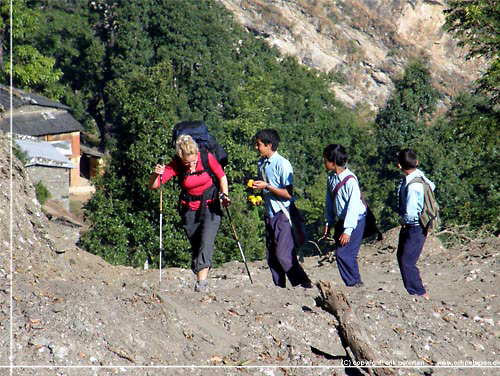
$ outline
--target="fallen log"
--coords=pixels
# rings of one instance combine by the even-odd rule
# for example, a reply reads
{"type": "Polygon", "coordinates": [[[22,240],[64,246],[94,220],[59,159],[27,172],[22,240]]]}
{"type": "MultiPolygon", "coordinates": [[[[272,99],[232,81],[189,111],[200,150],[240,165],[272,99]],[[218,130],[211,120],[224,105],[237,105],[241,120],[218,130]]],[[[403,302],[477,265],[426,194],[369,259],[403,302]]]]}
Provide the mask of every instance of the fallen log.
{"type": "Polygon", "coordinates": [[[347,298],[343,291],[334,289],[329,282],[319,281],[317,285],[320,291],[322,300],[326,309],[335,316],[339,323],[339,332],[345,343],[351,350],[354,355],[355,359],[352,359],[352,366],[366,370],[370,375],[381,376],[392,376],[397,374],[395,369],[381,367],[381,359],[376,356],[376,352],[374,351],[377,347],[371,342],[364,325],[361,319],[357,317],[355,313],[351,307],[347,298]],[[376,368],[371,367],[376,366],[376,368]]]}

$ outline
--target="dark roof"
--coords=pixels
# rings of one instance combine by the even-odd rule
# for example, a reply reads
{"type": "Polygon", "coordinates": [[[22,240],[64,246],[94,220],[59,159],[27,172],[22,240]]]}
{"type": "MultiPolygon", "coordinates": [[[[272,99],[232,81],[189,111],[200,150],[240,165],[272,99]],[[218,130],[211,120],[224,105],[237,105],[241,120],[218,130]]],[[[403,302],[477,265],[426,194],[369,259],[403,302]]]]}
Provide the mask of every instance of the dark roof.
{"type": "MultiPolygon", "coordinates": [[[[38,137],[44,135],[50,135],[74,132],[83,130],[83,126],[69,113],[70,107],[54,101],[40,95],[27,92],[16,88],[12,88],[12,100],[13,114],[12,129],[13,133],[38,137]]],[[[10,132],[10,108],[11,92],[10,87],[0,84],[0,129],[10,132]]]]}
{"type": "MultiPolygon", "coordinates": [[[[43,135],[69,133],[76,131],[82,131],[83,127],[79,122],[74,119],[72,115],[65,111],[59,110],[51,110],[53,111],[42,112],[40,111],[24,113],[14,113],[12,124],[12,133],[17,134],[28,135],[37,137],[43,135]]],[[[0,129],[9,132],[10,130],[10,116],[0,118],[0,129]]]]}
{"type": "Polygon", "coordinates": [[[90,156],[102,158],[104,157],[104,154],[93,148],[85,146],[86,145],[80,144],[80,147],[81,153],[90,155],[90,156]]]}
{"type": "MultiPolygon", "coordinates": [[[[66,110],[70,110],[70,107],[37,94],[27,92],[16,88],[12,88],[12,107],[15,109],[23,106],[30,105],[36,105],[46,107],[57,108],[66,110]]],[[[10,87],[0,84],[0,112],[2,112],[10,110],[10,87]]]]}

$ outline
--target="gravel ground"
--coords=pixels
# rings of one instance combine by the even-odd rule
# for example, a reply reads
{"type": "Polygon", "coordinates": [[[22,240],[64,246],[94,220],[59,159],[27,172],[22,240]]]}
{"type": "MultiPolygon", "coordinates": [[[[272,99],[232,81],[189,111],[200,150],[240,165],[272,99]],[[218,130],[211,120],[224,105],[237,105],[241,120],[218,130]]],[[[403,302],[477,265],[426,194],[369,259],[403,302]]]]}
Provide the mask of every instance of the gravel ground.
{"type": "Polygon", "coordinates": [[[343,294],[351,309],[351,318],[369,342],[375,357],[369,360],[355,357],[346,334],[339,330],[342,314],[328,310],[324,297],[318,288],[305,289],[301,287],[281,289],[273,287],[266,262],[249,263],[254,283],[250,283],[242,262],[231,262],[210,272],[210,293],[202,294],[193,292],[194,277],[191,271],[178,268],[163,269],[163,281],[160,287],[158,270],[145,270],[113,266],[75,246],[79,228],[66,221],[48,220],[34,197],[34,189],[20,164],[14,160],[13,197],[13,219],[10,215],[9,162],[4,139],[0,137],[0,297],[0,375],[322,375],[355,375],[378,374],[413,375],[500,375],[500,355],[500,301],[498,284],[500,271],[500,238],[478,239],[451,249],[444,249],[437,238],[429,238],[419,264],[424,281],[431,297],[431,301],[417,301],[405,293],[395,258],[398,228],[387,232],[383,241],[364,245],[360,252],[360,270],[366,287],[350,290],[343,286],[334,261],[327,257],[311,256],[304,259],[303,266],[313,281],[343,294]],[[11,254],[13,266],[13,284],[10,280],[11,254]],[[11,224],[13,236],[12,247],[10,241],[11,224]]]}

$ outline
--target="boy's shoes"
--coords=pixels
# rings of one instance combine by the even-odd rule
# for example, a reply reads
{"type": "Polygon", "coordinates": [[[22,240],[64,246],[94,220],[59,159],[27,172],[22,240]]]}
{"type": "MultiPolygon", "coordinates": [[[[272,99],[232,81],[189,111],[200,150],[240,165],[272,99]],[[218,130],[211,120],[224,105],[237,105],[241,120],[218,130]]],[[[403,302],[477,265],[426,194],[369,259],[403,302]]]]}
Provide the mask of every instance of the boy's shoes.
{"type": "Polygon", "coordinates": [[[197,292],[207,293],[209,290],[208,285],[208,281],[206,280],[200,280],[195,283],[194,291],[197,292]]]}
{"type": "Polygon", "coordinates": [[[359,282],[353,285],[347,286],[350,287],[359,288],[364,287],[364,283],[363,282],[359,282]]]}
{"type": "Polygon", "coordinates": [[[300,286],[307,289],[309,288],[313,288],[313,286],[312,282],[308,279],[306,280],[300,284],[300,286]]]}
{"type": "Polygon", "coordinates": [[[418,297],[418,300],[429,301],[430,299],[429,295],[426,293],[425,293],[421,295],[416,296],[418,297]]]}

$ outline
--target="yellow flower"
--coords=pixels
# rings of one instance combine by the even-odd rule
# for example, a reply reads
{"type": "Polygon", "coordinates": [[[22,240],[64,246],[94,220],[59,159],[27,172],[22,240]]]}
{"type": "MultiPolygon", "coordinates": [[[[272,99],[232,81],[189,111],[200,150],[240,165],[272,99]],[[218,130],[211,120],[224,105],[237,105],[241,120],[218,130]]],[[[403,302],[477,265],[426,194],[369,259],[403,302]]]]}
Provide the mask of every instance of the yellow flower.
{"type": "Polygon", "coordinates": [[[254,181],[255,180],[252,179],[248,180],[247,185],[249,188],[252,188],[253,186],[254,181]]]}
{"type": "Polygon", "coordinates": [[[256,204],[257,206],[257,199],[254,195],[250,195],[249,197],[248,195],[248,200],[251,204],[255,206],[256,204]]]}

